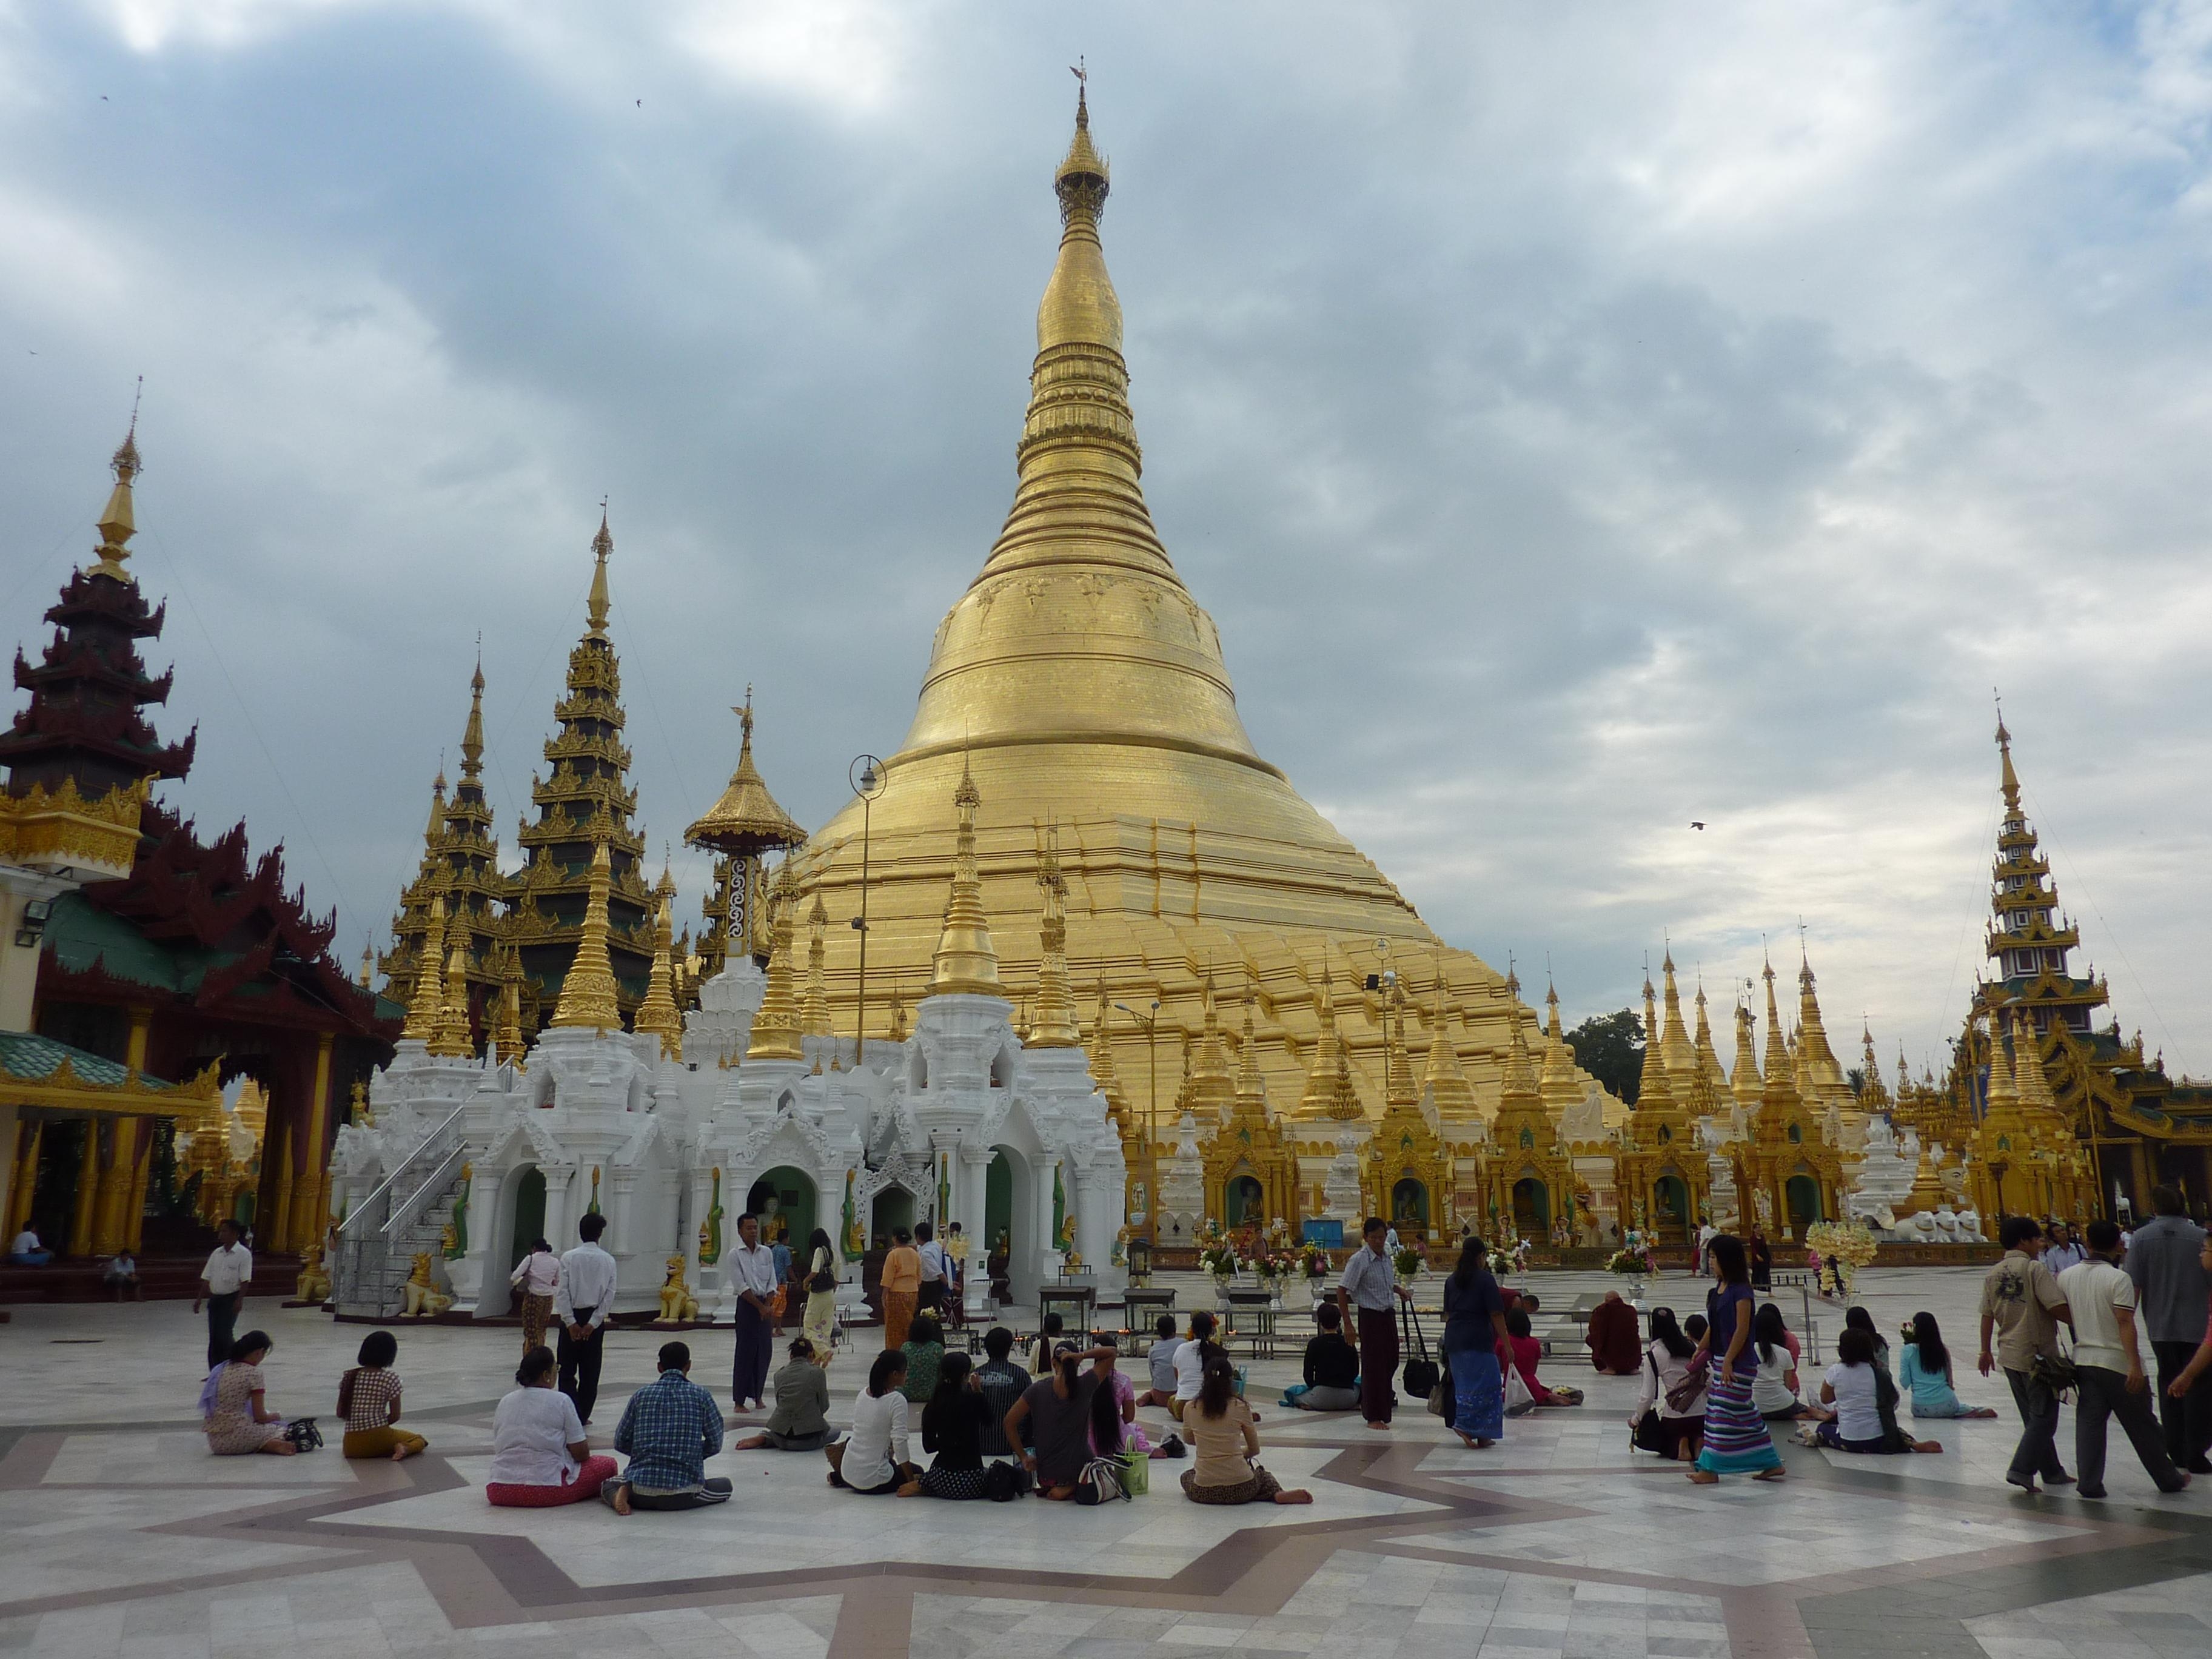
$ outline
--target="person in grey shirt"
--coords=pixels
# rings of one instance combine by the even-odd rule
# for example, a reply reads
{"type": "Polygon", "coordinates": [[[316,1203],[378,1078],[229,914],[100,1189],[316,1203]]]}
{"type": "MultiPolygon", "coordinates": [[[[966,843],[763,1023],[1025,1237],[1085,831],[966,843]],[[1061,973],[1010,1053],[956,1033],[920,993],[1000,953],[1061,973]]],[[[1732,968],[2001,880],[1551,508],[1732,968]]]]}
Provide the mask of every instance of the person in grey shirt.
{"type": "Polygon", "coordinates": [[[2206,1451],[2212,1447],[2212,1376],[2200,1376],[2181,1399],[2167,1394],[2168,1384],[2189,1364],[2207,1328],[2208,1282],[2200,1261],[2205,1231],[2187,1218],[2178,1188],[2161,1184],[2152,1190],[2155,1217],[2134,1231],[2123,1266],[2137,1289],[2142,1319],[2155,1359],[2157,1395],[2166,1452],[2177,1467],[2195,1474],[2212,1474],[2206,1451]]]}

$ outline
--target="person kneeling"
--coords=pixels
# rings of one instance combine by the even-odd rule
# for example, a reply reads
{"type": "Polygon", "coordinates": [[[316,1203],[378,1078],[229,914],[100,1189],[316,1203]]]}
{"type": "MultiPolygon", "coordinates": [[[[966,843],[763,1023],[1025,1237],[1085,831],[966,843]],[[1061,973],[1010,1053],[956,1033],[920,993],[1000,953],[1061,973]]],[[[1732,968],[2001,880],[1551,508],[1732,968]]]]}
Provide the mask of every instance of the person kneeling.
{"type": "Polygon", "coordinates": [[[924,1449],[936,1454],[932,1467],[916,1480],[899,1486],[899,1497],[923,1496],[964,1501],[985,1496],[982,1437],[990,1419],[990,1407],[967,1354],[956,1351],[942,1356],[935,1391],[923,1410],[921,1426],[924,1449]]]}
{"type": "Polygon", "coordinates": [[[553,1349],[541,1343],[526,1351],[515,1376],[518,1386],[501,1399],[495,1411],[486,1496],[491,1505],[507,1507],[553,1507],[594,1498],[618,1469],[613,1456],[592,1454],[572,1397],[556,1389],[557,1360],[553,1349]]]}
{"type": "Polygon", "coordinates": [[[659,1350],[659,1380],[631,1395],[615,1435],[614,1447],[629,1459],[620,1481],[608,1480],[600,1496],[617,1514],[629,1515],[633,1509],[686,1510],[727,1502],[732,1486],[728,1478],[705,1478],[703,1462],[723,1449],[724,1420],[710,1393],[688,1378],[691,1358],[687,1344],[672,1340],[659,1350]]]}
{"type": "Polygon", "coordinates": [[[772,1382],[776,1402],[764,1431],[732,1443],[732,1449],[754,1449],[767,1446],[787,1451],[811,1451],[825,1448],[830,1434],[826,1415],[829,1401],[824,1356],[818,1355],[811,1340],[802,1334],[789,1344],[787,1364],[776,1372],[772,1382]]]}
{"type": "Polygon", "coordinates": [[[897,1348],[885,1348],[872,1363],[866,1385],[855,1400],[851,1431],[846,1438],[823,1449],[830,1467],[829,1484],[864,1495],[888,1495],[919,1480],[921,1471],[908,1459],[908,1403],[902,1390],[907,1367],[905,1355],[897,1348]]]}
{"type": "Polygon", "coordinates": [[[1234,1393],[1234,1369],[1225,1354],[1209,1357],[1197,1399],[1186,1407],[1182,1421],[1194,1449],[1195,1464],[1181,1477],[1184,1492],[1194,1503],[1230,1506],[1265,1500],[1284,1504],[1310,1504],[1313,1496],[1306,1490],[1285,1490],[1267,1469],[1249,1460],[1261,1449],[1259,1435],[1246,1402],[1234,1393]]]}
{"type": "Polygon", "coordinates": [[[1828,1369],[1820,1388],[1821,1401],[1834,1409],[1834,1418],[1817,1424],[1814,1443],[1854,1453],[1940,1452],[1940,1443],[1916,1440],[1893,1426],[1895,1386],[1874,1362],[1873,1338],[1863,1329],[1846,1327],[1837,1339],[1838,1363],[1828,1369]],[[1886,1383],[1890,1390],[1890,1418],[1886,1421],[1881,1389],[1886,1383]]]}
{"type": "Polygon", "coordinates": [[[400,1415],[402,1382],[392,1367],[397,1357],[397,1340],[390,1331],[376,1330],[365,1338],[357,1352],[357,1366],[341,1376],[337,1413],[346,1423],[342,1455],[349,1459],[389,1458],[396,1462],[422,1452],[429,1443],[422,1436],[394,1427],[400,1415]]]}
{"type": "Polygon", "coordinates": [[[1332,1303],[1322,1303],[1313,1310],[1318,1334],[1306,1346],[1303,1366],[1304,1388],[1294,1395],[1285,1394],[1285,1401],[1301,1410],[1316,1412],[1340,1412],[1354,1410],[1358,1405],[1359,1356],[1342,1334],[1340,1310],[1332,1303]]]}

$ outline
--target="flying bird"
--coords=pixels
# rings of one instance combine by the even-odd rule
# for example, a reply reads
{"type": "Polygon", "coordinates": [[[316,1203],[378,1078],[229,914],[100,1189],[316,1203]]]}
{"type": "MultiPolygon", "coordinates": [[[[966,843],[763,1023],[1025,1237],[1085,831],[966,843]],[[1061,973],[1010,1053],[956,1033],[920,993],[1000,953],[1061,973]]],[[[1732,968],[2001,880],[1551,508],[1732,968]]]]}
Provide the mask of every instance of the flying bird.
{"type": "Polygon", "coordinates": [[[1688,826],[1695,830],[1703,831],[1706,826],[1704,821],[1692,821],[1688,826]]]}

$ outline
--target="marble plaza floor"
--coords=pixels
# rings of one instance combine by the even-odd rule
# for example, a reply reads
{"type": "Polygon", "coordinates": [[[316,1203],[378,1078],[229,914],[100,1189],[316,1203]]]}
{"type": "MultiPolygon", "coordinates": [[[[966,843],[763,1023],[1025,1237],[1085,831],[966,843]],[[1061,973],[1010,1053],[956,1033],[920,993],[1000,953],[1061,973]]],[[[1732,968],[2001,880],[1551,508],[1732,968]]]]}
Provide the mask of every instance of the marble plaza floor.
{"type": "MultiPolygon", "coordinates": [[[[409,1464],[345,1463],[332,1448],[295,1459],[208,1457],[192,1415],[204,1338],[185,1304],[21,1308],[0,1332],[0,1650],[48,1659],[566,1659],[623,1653],[690,1659],[914,1654],[1132,1659],[1211,1650],[1352,1659],[2136,1659],[2212,1654],[2212,1490],[2159,1495],[2116,1433],[2106,1502],[2018,1495],[2001,1481],[2016,1431],[2004,1390],[1972,1374],[1977,1272],[1914,1269],[1869,1274],[1862,1295],[1884,1328],[1926,1307],[1963,1353],[1961,1393],[2005,1410],[2000,1420],[1921,1425],[1944,1443],[1941,1455],[1868,1460],[1785,1444],[1786,1483],[1693,1488],[1675,1468],[1626,1449],[1633,1381],[1595,1377],[1561,1325],[1547,1379],[1584,1387],[1588,1403],[1510,1424],[1501,1448],[1470,1454],[1419,1411],[1389,1432],[1267,1407],[1296,1359],[1253,1363],[1267,1467],[1316,1493],[1311,1508],[1218,1509],[1188,1504],[1164,1462],[1151,1496],[1107,1508],[860,1499],[826,1488],[819,1455],[725,1452],[738,1498],[717,1510],[619,1519],[597,1504],[550,1511],[493,1510],[481,1498],[492,1407],[508,1385],[520,1338],[513,1328],[402,1330],[409,1420],[434,1446],[409,1464]]],[[[276,1410],[324,1417],[364,1328],[260,1302],[247,1315],[277,1341],[268,1369],[276,1410]]],[[[592,1438],[604,1445],[629,1389],[650,1378],[656,1334],[613,1338],[592,1438]]],[[[695,1331],[696,1377],[727,1390],[727,1339],[695,1331]]],[[[1538,1273],[1525,1280],[1559,1312],[1601,1276],[1538,1273]]],[[[861,1368],[843,1357],[831,1372],[844,1419],[861,1368]]],[[[1646,1298],[1694,1308],[1700,1287],[1675,1278],[1646,1298]]],[[[1825,1354],[1840,1316],[1820,1312],[1825,1354]]]]}

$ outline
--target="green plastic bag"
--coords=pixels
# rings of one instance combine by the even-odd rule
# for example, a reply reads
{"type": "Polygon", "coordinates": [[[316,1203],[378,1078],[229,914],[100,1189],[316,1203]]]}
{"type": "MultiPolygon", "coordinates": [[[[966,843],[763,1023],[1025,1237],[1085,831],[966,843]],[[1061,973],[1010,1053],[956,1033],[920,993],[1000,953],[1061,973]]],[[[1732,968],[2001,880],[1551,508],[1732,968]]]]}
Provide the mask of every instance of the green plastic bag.
{"type": "Polygon", "coordinates": [[[1121,1478],[1125,1491],[1132,1497],[1148,1495],[1150,1457],[1145,1454],[1124,1451],[1115,1455],[1122,1472],[1121,1478]]]}

